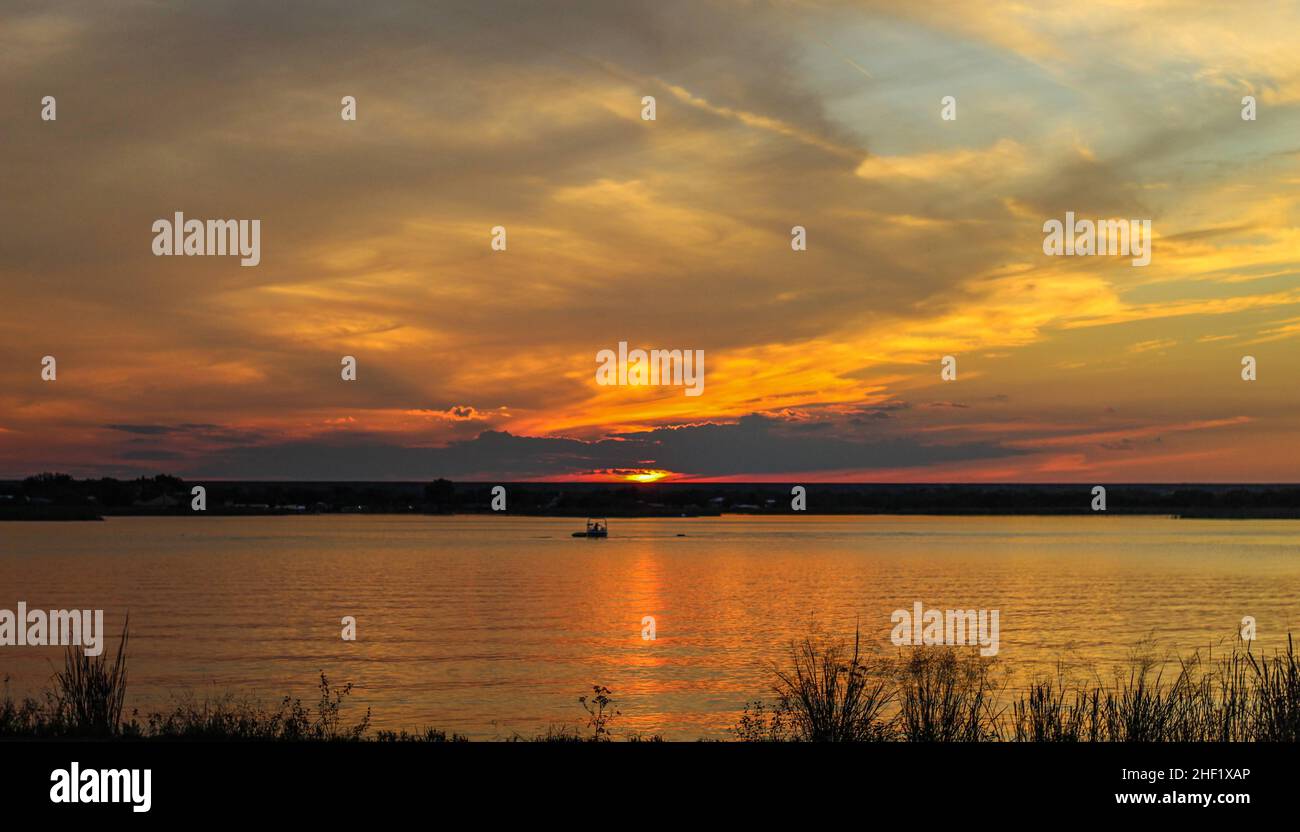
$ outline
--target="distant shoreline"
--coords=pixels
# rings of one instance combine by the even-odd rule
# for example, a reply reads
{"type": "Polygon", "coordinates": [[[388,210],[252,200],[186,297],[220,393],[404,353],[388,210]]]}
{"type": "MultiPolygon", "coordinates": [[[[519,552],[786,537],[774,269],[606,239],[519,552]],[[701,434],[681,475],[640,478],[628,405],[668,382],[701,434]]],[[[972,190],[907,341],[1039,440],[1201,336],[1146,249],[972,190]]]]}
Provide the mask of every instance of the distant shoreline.
{"type": "MultiPolygon", "coordinates": [[[[268,510],[260,512],[232,512],[112,513],[101,515],[78,513],[63,515],[26,514],[22,512],[0,511],[0,522],[102,522],[110,519],[184,517],[324,517],[329,516],[414,517],[461,517],[484,516],[571,519],[583,519],[588,514],[549,514],[518,512],[501,513],[487,512],[407,512],[385,511],[341,513],[335,512],[297,512],[268,510]]],[[[664,515],[644,514],[636,515],[602,514],[601,517],[626,520],[647,519],[689,519],[735,517],[796,517],[805,516],[830,517],[968,517],[976,518],[1007,517],[1076,517],[1095,516],[1101,518],[1108,516],[1159,518],[1175,520],[1300,520],[1300,515],[1184,515],[1132,513],[1034,513],[1020,512],[986,513],[945,513],[917,511],[913,512],[817,512],[778,514],[774,513],[730,512],[715,514],[684,515],[670,514],[664,515]]]]}
{"type": "Polygon", "coordinates": [[[122,516],[262,516],[340,514],[397,515],[493,515],[494,489],[504,488],[505,515],[578,518],[766,516],[1149,516],[1194,519],[1300,519],[1300,484],[1105,484],[1105,511],[1094,510],[1095,486],[1083,484],[997,484],[637,483],[453,482],[443,479],[426,482],[335,482],[187,481],[164,475],[133,480],[81,480],[51,474],[0,482],[0,521],[89,521],[122,516]],[[194,487],[202,486],[205,510],[192,509],[194,487]],[[800,510],[791,492],[801,487],[800,510]]]}

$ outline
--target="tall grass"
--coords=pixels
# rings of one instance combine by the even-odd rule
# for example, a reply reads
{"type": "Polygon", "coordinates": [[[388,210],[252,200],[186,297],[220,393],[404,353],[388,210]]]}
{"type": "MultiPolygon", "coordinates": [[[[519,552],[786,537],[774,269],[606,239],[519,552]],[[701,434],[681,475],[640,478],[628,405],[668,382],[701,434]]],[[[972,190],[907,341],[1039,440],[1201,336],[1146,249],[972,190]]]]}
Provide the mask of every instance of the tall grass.
{"type": "MultiPolygon", "coordinates": [[[[28,697],[19,702],[11,697],[7,676],[0,708],[0,738],[107,738],[131,740],[305,741],[346,742],[368,740],[386,743],[433,742],[466,742],[465,736],[428,727],[417,732],[383,730],[370,734],[371,712],[369,708],[355,724],[345,719],[343,712],[354,685],[333,686],[323,671],[318,682],[319,697],[314,708],[288,695],[271,707],[229,694],[199,701],[191,697],[175,699],[168,709],[123,718],[127,683],[129,621],[125,623],[115,657],[88,655],[72,646],[65,652],[63,668],[55,673],[42,699],[28,697]]],[[[619,715],[608,687],[593,685],[593,695],[578,698],[588,717],[588,732],[563,727],[529,738],[516,735],[513,740],[540,742],[605,742],[612,738],[611,724],[619,715]]],[[[661,737],[627,734],[628,741],[659,741],[661,737]]]]}
{"type": "Polygon", "coordinates": [[[108,738],[118,735],[121,731],[127,681],[126,652],[129,635],[129,619],[125,623],[115,655],[110,661],[108,655],[89,656],[81,649],[70,645],[65,652],[63,669],[56,672],[42,700],[29,697],[16,703],[9,694],[7,678],[4,701],[0,703],[0,736],[108,738]]]}
{"type": "MultiPolygon", "coordinates": [[[[750,702],[732,731],[745,741],[861,742],[866,741],[957,742],[1295,742],[1300,739],[1300,660],[1290,636],[1285,649],[1266,656],[1253,653],[1249,642],[1236,642],[1224,657],[1195,653],[1173,665],[1135,654],[1112,682],[1070,683],[1059,669],[1055,678],[1040,679],[1008,698],[994,661],[981,658],[973,648],[921,647],[892,656],[865,655],[857,631],[851,643],[811,636],[790,644],[785,663],[772,665],[774,703],[750,702]]],[[[124,720],[129,624],[125,624],[115,655],[91,657],[70,648],[43,699],[12,700],[7,688],[0,706],[0,737],[62,737],[321,741],[456,742],[466,738],[431,729],[415,733],[383,731],[369,736],[370,711],[353,724],[342,717],[352,685],[334,687],[321,672],[316,708],[286,696],[272,709],[232,697],[175,703],[170,709],[124,720]]],[[[531,739],[549,742],[601,742],[612,738],[610,724],[619,714],[608,688],[596,685],[591,696],[580,698],[589,731],[561,727],[531,739]]],[[[627,739],[658,740],[630,735],[627,739]]]]}
{"type": "Polygon", "coordinates": [[[855,630],[852,652],[839,644],[818,644],[810,638],[790,648],[791,669],[776,668],[777,688],[782,702],[793,714],[793,728],[801,738],[810,741],[863,741],[883,739],[888,727],[881,717],[892,696],[888,678],[862,656],[859,631],[855,630]]]}
{"type": "Polygon", "coordinates": [[[919,647],[890,659],[863,660],[856,633],[851,655],[845,646],[805,640],[792,644],[788,665],[774,669],[775,706],[759,701],[749,703],[732,732],[745,741],[837,741],[890,740],[920,742],[976,742],[1005,740],[1023,742],[1295,742],[1300,736],[1300,659],[1289,636],[1286,648],[1266,657],[1254,654],[1248,642],[1237,642],[1222,659],[1195,653],[1168,669],[1148,656],[1135,655],[1111,683],[1071,684],[1062,678],[1041,679],[1008,697],[991,660],[983,659],[971,648],[919,647]],[[873,679],[870,686],[848,684],[850,679],[873,679]],[[863,726],[856,730],[845,729],[845,723],[863,726]]]}
{"type": "Polygon", "coordinates": [[[973,652],[922,646],[898,662],[897,676],[899,708],[896,722],[902,739],[912,742],[978,742],[998,739],[1001,735],[1002,721],[996,707],[998,692],[992,673],[993,662],[973,652]]]}
{"type": "Polygon", "coordinates": [[[789,646],[789,667],[773,666],[778,703],[770,711],[763,702],[751,703],[734,730],[744,740],[778,741],[790,739],[815,742],[846,742],[890,739],[893,727],[884,714],[896,694],[887,667],[870,660],[861,653],[860,631],[856,630],[851,650],[844,644],[810,636],[789,646]]]}
{"type": "MultiPolygon", "coordinates": [[[[15,702],[6,688],[4,701],[0,703],[0,737],[49,737],[151,739],[306,740],[332,741],[364,739],[372,717],[369,708],[357,724],[346,724],[341,716],[344,703],[354,686],[333,687],[322,671],[319,681],[319,700],[314,710],[293,697],[284,697],[276,708],[268,708],[229,696],[197,702],[188,699],[175,702],[171,709],[123,719],[127,685],[128,617],[112,660],[107,655],[89,656],[81,649],[70,645],[65,653],[63,668],[55,673],[42,699],[30,698],[15,702]]],[[[431,740],[443,734],[430,729],[422,734],[384,733],[383,740],[431,740]]]]}
{"type": "Polygon", "coordinates": [[[80,736],[93,737],[109,737],[117,733],[121,722],[127,684],[126,651],[129,635],[129,615],[125,621],[115,656],[111,662],[105,654],[91,657],[78,647],[68,646],[65,653],[64,669],[54,676],[54,699],[59,719],[67,732],[80,736]]]}
{"type": "Polygon", "coordinates": [[[1069,701],[1062,684],[1045,680],[1034,684],[1012,704],[1012,739],[1023,742],[1095,742],[1100,740],[1101,691],[1097,689],[1075,691],[1069,701]]]}
{"type": "Polygon", "coordinates": [[[1237,643],[1229,654],[1218,660],[1195,655],[1180,662],[1173,678],[1166,678],[1149,659],[1131,659],[1129,673],[1110,686],[1075,687],[1068,697],[1060,679],[1035,682],[1013,705],[1012,738],[1018,741],[1201,742],[1296,741],[1300,722],[1300,660],[1289,637],[1286,649],[1266,658],[1254,654],[1247,644],[1237,643]]]}
{"type": "Polygon", "coordinates": [[[1300,663],[1297,659],[1292,638],[1289,633],[1287,650],[1283,657],[1270,661],[1258,660],[1252,655],[1249,659],[1256,681],[1256,688],[1259,692],[1258,700],[1254,713],[1254,733],[1257,740],[1277,742],[1296,742],[1300,737],[1300,663]]]}

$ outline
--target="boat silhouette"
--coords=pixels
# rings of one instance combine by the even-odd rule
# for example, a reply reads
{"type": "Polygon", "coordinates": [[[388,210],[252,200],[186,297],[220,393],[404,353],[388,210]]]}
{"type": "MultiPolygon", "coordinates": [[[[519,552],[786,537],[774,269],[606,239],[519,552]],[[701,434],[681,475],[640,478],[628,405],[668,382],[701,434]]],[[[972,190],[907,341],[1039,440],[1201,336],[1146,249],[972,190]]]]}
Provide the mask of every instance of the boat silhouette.
{"type": "Polygon", "coordinates": [[[608,536],[607,521],[605,518],[589,518],[586,523],[586,531],[582,532],[575,532],[571,535],[576,538],[604,538],[608,536]]]}

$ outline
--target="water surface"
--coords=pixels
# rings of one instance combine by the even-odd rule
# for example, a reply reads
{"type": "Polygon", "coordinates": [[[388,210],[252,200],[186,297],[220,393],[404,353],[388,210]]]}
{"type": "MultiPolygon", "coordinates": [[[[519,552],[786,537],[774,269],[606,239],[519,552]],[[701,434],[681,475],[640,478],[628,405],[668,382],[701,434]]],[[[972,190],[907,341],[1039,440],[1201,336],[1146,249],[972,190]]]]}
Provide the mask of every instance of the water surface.
{"type": "MultiPolygon", "coordinates": [[[[519,517],[309,516],[242,518],[112,518],[102,523],[0,523],[0,607],[103,608],[112,632],[131,614],[129,709],[165,706],[170,696],[240,691],[271,703],[287,692],[310,699],[319,672],[355,684],[353,716],[370,704],[378,728],[439,727],[486,739],[582,722],[577,699],[595,681],[612,688],[622,714],[615,727],[678,738],[723,737],[747,699],[769,695],[769,663],[812,626],[849,635],[858,621],[867,644],[891,651],[889,613],[913,605],[1000,609],[1002,662],[1016,683],[1058,667],[1105,676],[1143,641],[1162,651],[1222,645],[1247,614],[1259,621],[1259,648],[1280,645],[1288,628],[1300,633],[1300,522],[1113,517],[745,517],[613,520],[609,540],[572,539],[581,520],[519,517]],[[342,642],[340,617],[357,616],[359,640],[342,642]],[[642,617],[656,618],[656,640],[642,639],[642,617]]],[[[0,647],[0,672],[16,695],[40,690],[61,658],[58,648],[0,647]]]]}

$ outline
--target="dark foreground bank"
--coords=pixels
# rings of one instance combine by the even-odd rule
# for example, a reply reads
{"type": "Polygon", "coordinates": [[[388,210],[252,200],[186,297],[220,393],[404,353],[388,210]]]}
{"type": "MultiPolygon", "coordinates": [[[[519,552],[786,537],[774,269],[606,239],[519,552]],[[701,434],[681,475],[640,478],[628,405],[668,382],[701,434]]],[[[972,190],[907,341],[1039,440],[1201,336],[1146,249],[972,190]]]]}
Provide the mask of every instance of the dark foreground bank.
{"type": "Polygon", "coordinates": [[[827,822],[849,824],[868,812],[884,811],[904,825],[933,826],[946,822],[1014,828],[1065,818],[1116,817],[1146,823],[1198,817],[1217,824],[1257,808],[1278,819],[1294,810],[1294,748],[1267,744],[1069,744],[827,745],[717,743],[526,745],[308,744],[118,743],[13,743],[0,749],[0,776],[7,820],[36,816],[67,821],[134,823],[151,819],[250,824],[324,822],[334,829],[345,823],[368,829],[381,819],[482,815],[494,825],[536,824],[539,818],[579,814],[584,824],[614,825],[630,814],[644,825],[762,829],[827,822]],[[130,803],[51,802],[52,782],[75,766],[79,774],[132,771],[150,774],[149,812],[135,813],[130,803]]]}
{"type": "Polygon", "coordinates": [[[348,688],[334,688],[322,675],[320,701],[314,706],[286,698],[271,709],[234,701],[185,705],[144,718],[124,718],[125,654],[93,660],[71,655],[43,702],[6,703],[0,717],[0,786],[7,820],[36,816],[83,821],[204,818],[208,822],[361,821],[485,808],[495,823],[535,823],[540,814],[580,812],[584,823],[613,824],[630,809],[641,823],[759,825],[845,820],[882,805],[903,820],[987,824],[1023,818],[1102,817],[1195,812],[1214,820],[1259,806],[1277,815],[1293,806],[1295,740],[1300,719],[1300,675],[1293,649],[1262,659],[1240,646],[1216,664],[1192,658],[1170,679],[1138,664],[1112,687],[1067,689],[1045,681],[1001,707],[986,663],[951,650],[913,652],[888,662],[860,656],[852,643],[804,640],[775,665],[770,705],[751,704],[734,730],[740,743],[607,742],[620,737],[616,697],[600,685],[579,700],[584,720],[573,728],[553,729],[526,743],[465,743],[436,730],[399,734],[369,733],[369,714],[343,717],[348,688]]]}

